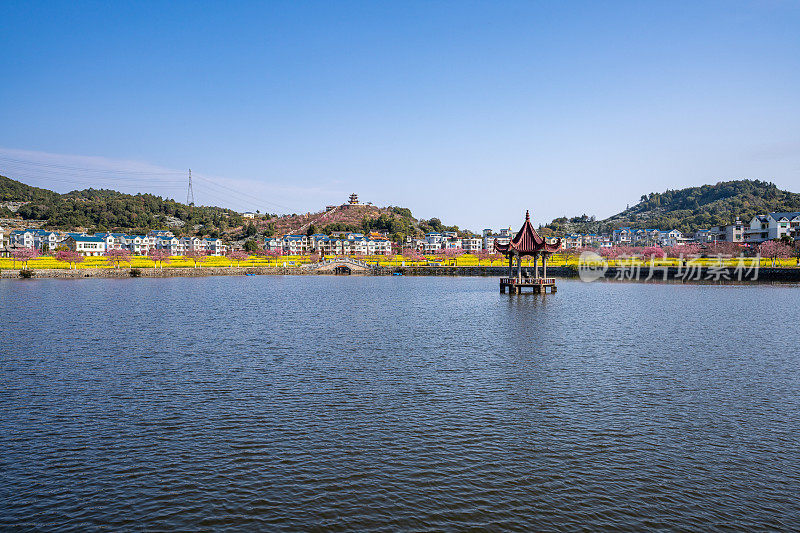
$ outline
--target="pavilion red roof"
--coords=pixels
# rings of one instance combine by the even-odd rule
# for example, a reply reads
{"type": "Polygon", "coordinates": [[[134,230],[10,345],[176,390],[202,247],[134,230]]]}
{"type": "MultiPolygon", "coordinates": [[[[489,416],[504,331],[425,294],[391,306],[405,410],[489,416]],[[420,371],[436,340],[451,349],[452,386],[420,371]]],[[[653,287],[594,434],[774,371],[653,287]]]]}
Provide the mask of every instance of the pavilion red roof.
{"type": "Polygon", "coordinates": [[[554,244],[549,244],[539,235],[530,223],[529,211],[526,211],[526,216],[524,224],[509,244],[498,244],[495,240],[495,250],[506,255],[516,251],[520,256],[529,255],[533,255],[539,253],[554,253],[561,249],[561,238],[554,244]]]}

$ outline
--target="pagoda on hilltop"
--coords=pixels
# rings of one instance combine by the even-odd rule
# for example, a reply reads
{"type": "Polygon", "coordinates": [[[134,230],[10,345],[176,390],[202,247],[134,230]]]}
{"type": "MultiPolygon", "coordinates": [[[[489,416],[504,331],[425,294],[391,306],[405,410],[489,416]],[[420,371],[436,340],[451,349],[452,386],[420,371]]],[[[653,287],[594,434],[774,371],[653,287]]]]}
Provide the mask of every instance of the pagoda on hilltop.
{"type": "Polygon", "coordinates": [[[521,228],[513,238],[506,244],[500,244],[495,240],[494,249],[507,257],[509,266],[508,277],[500,279],[500,292],[505,293],[507,287],[510,293],[520,294],[523,288],[530,287],[534,293],[546,292],[548,286],[551,292],[556,292],[555,278],[547,278],[547,258],[561,249],[561,238],[551,245],[537,233],[530,222],[529,211],[526,211],[525,220],[521,228]],[[523,272],[521,259],[526,256],[533,257],[534,263],[532,277],[527,271],[523,272]],[[542,277],[539,276],[539,258],[542,258],[542,277]],[[514,261],[516,257],[516,276],[514,272],[514,261]]]}

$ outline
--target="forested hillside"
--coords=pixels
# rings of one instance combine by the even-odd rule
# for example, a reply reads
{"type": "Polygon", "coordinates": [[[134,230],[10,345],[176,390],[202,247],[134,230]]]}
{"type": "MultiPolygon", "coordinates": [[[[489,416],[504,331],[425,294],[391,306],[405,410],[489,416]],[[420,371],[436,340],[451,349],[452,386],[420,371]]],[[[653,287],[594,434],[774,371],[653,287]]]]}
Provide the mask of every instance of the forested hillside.
{"type": "MultiPolygon", "coordinates": [[[[0,176],[0,218],[20,217],[25,220],[45,220],[45,227],[63,230],[81,228],[90,231],[117,231],[144,232],[150,229],[170,228],[178,234],[199,234],[237,238],[278,234],[347,231],[367,232],[372,231],[387,232],[397,240],[407,236],[418,236],[431,231],[455,231],[464,236],[471,233],[456,226],[446,226],[438,219],[416,220],[407,207],[378,207],[369,205],[341,206],[329,212],[283,215],[266,215],[253,221],[246,221],[234,211],[217,207],[191,206],[150,194],[131,195],[105,189],[89,189],[61,194],[0,176]],[[15,207],[16,213],[2,205],[8,202],[24,203],[15,207]]],[[[572,232],[603,233],[624,226],[639,228],[677,229],[686,232],[732,222],[738,215],[745,223],[756,214],[779,211],[800,211],[800,194],[781,190],[773,183],[754,180],[739,180],[644,195],[638,204],[602,221],[586,215],[570,218],[564,217],[553,220],[542,232],[547,235],[561,235],[572,232]]]]}
{"type": "Polygon", "coordinates": [[[132,195],[104,189],[89,189],[60,194],[44,189],[33,187],[0,175],[0,202],[27,202],[14,213],[7,208],[0,208],[0,217],[20,217],[25,220],[46,220],[45,227],[63,230],[81,228],[93,231],[121,231],[144,232],[150,229],[169,228],[179,234],[201,232],[207,234],[218,234],[230,228],[243,225],[241,216],[233,211],[216,207],[190,206],[149,194],[132,195]]]}
{"type": "Polygon", "coordinates": [[[177,234],[198,234],[238,239],[270,236],[276,234],[346,231],[361,232],[386,232],[398,240],[408,236],[418,236],[430,231],[455,231],[466,234],[456,226],[446,226],[438,219],[416,220],[408,208],[365,205],[342,205],[331,211],[316,213],[259,216],[253,220],[247,220],[232,210],[215,207],[191,206],[150,194],[131,195],[105,189],[89,189],[62,194],[28,185],[0,175],[0,218],[20,217],[24,220],[43,220],[45,228],[62,230],[81,229],[89,231],[118,231],[144,233],[151,229],[170,229],[177,234]],[[2,206],[4,202],[24,203],[13,212],[2,206]]]}
{"type": "Polygon", "coordinates": [[[739,180],[650,194],[642,196],[639,203],[620,213],[604,220],[598,220],[585,215],[578,217],[556,219],[546,227],[559,234],[574,232],[607,232],[623,226],[639,228],[677,229],[686,232],[732,222],[737,216],[747,223],[755,214],[780,211],[800,211],[800,194],[781,190],[773,183],[755,180],[739,180]]]}

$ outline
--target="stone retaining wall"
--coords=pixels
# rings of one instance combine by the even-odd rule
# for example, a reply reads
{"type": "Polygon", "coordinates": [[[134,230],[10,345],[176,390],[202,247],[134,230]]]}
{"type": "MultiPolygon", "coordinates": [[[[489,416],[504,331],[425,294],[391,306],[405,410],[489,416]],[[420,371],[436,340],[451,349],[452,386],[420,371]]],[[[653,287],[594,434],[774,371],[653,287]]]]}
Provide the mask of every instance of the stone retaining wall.
{"type": "MultiPolygon", "coordinates": [[[[651,275],[649,267],[641,267],[637,273],[610,266],[602,275],[607,279],[630,280],[633,273],[635,279],[643,280],[702,281],[739,281],[738,274],[734,268],[701,268],[691,271],[687,277],[687,268],[671,267],[657,267],[651,275]]],[[[258,275],[335,275],[329,271],[316,271],[294,267],[263,267],[206,267],[196,268],[188,267],[157,269],[149,268],[138,269],[141,277],[198,277],[224,275],[233,276],[249,274],[258,275]]],[[[473,267],[382,267],[367,273],[361,273],[354,271],[352,275],[387,275],[400,274],[412,276],[479,276],[502,277],[507,275],[508,271],[507,267],[473,267]]],[[[91,278],[131,278],[131,268],[112,269],[34,269],[34,278],[59,278],[68,279],[91,278]]],[[[756,279],[751,272],[740,281],[787,282],[800,282],[800,268],[760,268],[756,279]]],[[[548,267],[547,272],[549,277],[566,278],[578,278],[578,270],[573,267],[548,267]]],[[[9,279],[16,279],[20,278],[18,269],[0,270],[0,278],[9,279]]]]}
{"type": "MultiPolygon", "coordinates": [[[[205,267],[201,268],[182,267],[178,268],[157,269],[149,268],[138,269],[140,277],[199,277],[223,275],[240,275],[253,274],[262,275],[301,274],[297,269],[278,267],[244,267],[240,268],[232,267],[205,267]]],[[[35,278],[59,278],[68,279],[91,278],[131,278],[131,268],[112,269],[37,269],[33,271],[35,278]]],[[[1,272],[0,277],[5,278],[19,278],[19,270],[8,269],[1,272]]]]}

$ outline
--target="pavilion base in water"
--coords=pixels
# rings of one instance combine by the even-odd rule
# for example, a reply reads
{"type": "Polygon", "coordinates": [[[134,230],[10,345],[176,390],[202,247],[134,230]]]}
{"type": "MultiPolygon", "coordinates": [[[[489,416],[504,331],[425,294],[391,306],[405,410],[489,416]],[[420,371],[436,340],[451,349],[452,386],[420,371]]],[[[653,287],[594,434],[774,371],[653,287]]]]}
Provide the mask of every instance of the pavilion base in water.
{"type": "Polygon", "coordinates": [[[500,279],[500,292],[505,293],[507,289],[510,294],[519,294],[523,292],[523,289],[529,289],[534,293],[545,293],[549,289],[551,293],[557,292],[555,278],[523,278],[521,279],[513,277],[500,279]]]}

